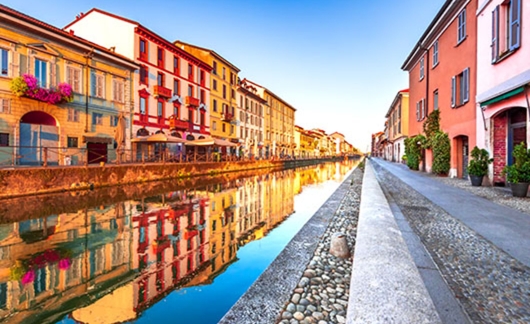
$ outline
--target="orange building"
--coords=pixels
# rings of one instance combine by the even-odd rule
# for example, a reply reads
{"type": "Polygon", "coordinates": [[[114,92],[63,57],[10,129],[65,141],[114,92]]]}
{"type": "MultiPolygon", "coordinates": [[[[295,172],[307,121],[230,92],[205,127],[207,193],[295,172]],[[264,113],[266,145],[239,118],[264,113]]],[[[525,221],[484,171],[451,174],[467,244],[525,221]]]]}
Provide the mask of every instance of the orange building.
{"type": "MultiPolygon", "coordinates": [[[[403,64],[402,69],[409,72],[409,85],[410,89],[409,104],[409,135],[413,136],[422,133],[424,123],[430,113],[435,110],[440,110],[440,129],[448,134],[451,142],[451,165],[449,176],[454,177],[467,177],[467,166],[469,147],[474,147],[476,142],[476,111],[475,107],[476,61],[476,20],[477,0],[465,1],[466,0],[446,1],[413,49],[403,64]]],[[[427,172],[431,172],[432,162],[432,151],[427,149],[424,155],[423,167],[427,172]]]]}

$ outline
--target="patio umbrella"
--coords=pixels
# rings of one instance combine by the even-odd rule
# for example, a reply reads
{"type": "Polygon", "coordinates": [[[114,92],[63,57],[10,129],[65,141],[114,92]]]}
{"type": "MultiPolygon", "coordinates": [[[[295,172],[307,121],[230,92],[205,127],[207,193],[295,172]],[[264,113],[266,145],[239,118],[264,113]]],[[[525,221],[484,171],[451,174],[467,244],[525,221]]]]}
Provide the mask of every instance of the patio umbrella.
{"type": "Polygon", "coordinates": [[[117,148],[118,150],[123,147],[126,137],[125,133],[126,129],[125,120],[124,116],[121,113],[118,117],[117,126],[115,130],[114,138],[117,144],[117,148]]]}
{"type": "Polygon", "coordinates": [[[214,144],[218,146],[223,146],[234,147],[238,145],[236,144],[226,140],[215,138],[214,139],[214,144]]]}
{"type": "Polygon", "coordinates": [[[150,136],[146,138],[147,143],[148,142],[154,142],[173,143],[187,143],[187,141],[181,138],[164,134],[163,133],[159,133],[150,136]]]}
{"type": "Polygon", "coordinates": [[[204,139],[200,139],[189,141],[186,142],[186,145],[193,146],[210,146],[215,144],[214,140],[210,138],[206,139],[206,138],[204,139]]]}

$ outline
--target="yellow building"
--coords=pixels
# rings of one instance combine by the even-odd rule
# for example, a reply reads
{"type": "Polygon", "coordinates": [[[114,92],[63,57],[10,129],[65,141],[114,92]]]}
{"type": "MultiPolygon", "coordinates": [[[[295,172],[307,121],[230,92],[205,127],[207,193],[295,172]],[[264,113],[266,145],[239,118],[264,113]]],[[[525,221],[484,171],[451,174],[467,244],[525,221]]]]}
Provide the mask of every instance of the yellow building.
{"type": "Polygon", "coordinates": [[[388,143],[387,146],[386,158],[392,161],[401,162],[405,151],[404,140],[408,137],[409,123],[408,113],[409,101],[409,89],[405,89],[398,92],[387,112],[385,124],[388,143]]]}
{"type": "Polygon", "coordinates": [[[77,164],[107,162],[115,159],[116,139],[122,148],[130,144],[130,132],[126,131],[131,119],[132,104],[132,73],[139,67],[134,62],[100,46],[4,6],[0,5],[0,15],[2,19],[0,30],[0,145],[13,147],[0,152],[0,164],[77,164]]]}
{"type": "Polygon", "coordinates": [[[295,115],[296,109],[271,91],[264,87],[247,79],[244,80],[257,88],[257,93],[268,102],[264,114],[265,136],[265,156],[268,157],[272,156],[277,157],[294,156],[296,145],[294,136],[295,128],[295,115]]]}
{"type": "Polygon", "coordinates": [[[227,139],[236,142],[238,139],[237,124],[238,126],[236,106],[237,108],[237,94],[236,96],[239,69],[234,65],[214,51],[180,41],[175,41],[174,44],[178,47],[207,63],[212,67],[212,71],[210,79],[210,132],[213,138],[227,139]]]}

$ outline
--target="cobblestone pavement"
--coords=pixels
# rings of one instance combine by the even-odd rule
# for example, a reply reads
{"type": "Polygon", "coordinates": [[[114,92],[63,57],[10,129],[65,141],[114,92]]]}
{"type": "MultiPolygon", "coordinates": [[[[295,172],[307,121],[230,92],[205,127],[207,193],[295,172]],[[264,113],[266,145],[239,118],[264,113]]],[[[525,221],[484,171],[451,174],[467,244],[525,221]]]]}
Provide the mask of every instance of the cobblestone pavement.
{"type": "Polygon", "coordinates": [[[351,185],[335,214],[328,226],[297,286],[292,293],[290,300],[286,302],[285,307],[278,316],[277,323],[316,323],[320,324],[335,323],[345,323],[349,296],[349,288],[352,265],[352,258],[340,259],[328,253],[332,235],[337,232],[342,232],[346,234],[350,251],[353,252],[359,209],[363,173],[361,169],[357,168],[353,171],[351,185]]]}
{"type": "MultiPolygon", "coordinates": [[[[419,237],[440,270],[442,275],[470,318],[475,323],[530,323],[530,269],[479,235],[394,176],[379,165],[374,163],[374,169],[385,193],[391,195],[407,219],[411,227],[419,237]]],[[[476,190],[495,202],[510,201],[506,203],[524,211],[524,204],[516,203],[506,197],[510,193],[500,188],[481,188],[476,190]]],[[[464,181],[439,180],[450,184],[465,187],[464,181]]]]}

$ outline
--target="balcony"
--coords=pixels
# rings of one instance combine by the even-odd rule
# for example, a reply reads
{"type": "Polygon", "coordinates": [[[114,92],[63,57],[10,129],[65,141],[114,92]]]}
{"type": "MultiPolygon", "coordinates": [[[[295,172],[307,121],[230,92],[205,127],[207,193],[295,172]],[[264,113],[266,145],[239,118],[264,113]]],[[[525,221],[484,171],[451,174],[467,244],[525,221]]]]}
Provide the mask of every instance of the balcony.
{"type": "Polygon", "coordinates": [[[226,112],[221,114],[221,119],[224,121],[230,122],[235,117],[230,113],[226,112]]]}
{"type": "Polygon", "coordinates": [[[177,117],[173,115],[169,117],[169,123],[170,129],[174,128],[183,130],[187,130],[189,127],[189,122],[177,118],[177,117]]]}
{"type": "Polygon", "coordinates": [[[198,98],[190,97],[192,96],[187,96],[186,99],[186,105],[198,107],[200,103],[198,98]]]}
{"type": "Polygon", "coordinates": [[[166,98],[170,98],[172,97],[172,93],[171,89],[159,85],[155,85],[154,88],[154,95],[166,98]]]}

